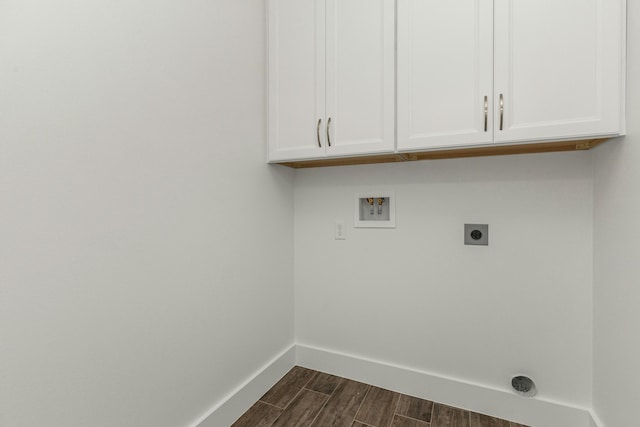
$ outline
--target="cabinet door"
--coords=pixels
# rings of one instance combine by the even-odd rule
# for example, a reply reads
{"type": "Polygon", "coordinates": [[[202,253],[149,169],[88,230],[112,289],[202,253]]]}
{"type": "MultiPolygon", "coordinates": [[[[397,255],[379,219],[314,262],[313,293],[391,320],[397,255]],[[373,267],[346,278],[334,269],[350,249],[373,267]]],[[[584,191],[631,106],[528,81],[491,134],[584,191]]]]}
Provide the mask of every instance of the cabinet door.
{"type": "Polygon", "coordinates": [[[452,146],[489,144],[493,142],[493,128],[491,115],[493,108],[493,1],[475,0],[398,0],[398,45],[397,49],[398,73],[397,125],[398,141],[398,150],[413,150],[452,146]]]}
{"type": "Polygon", "coordinates": [[[268,0],[268,130],[269,160],[274,161],[323,157],[325,153],[325,16],[325,0],[268,0]]]}
{"type": "Polygon", "coordinates": [[[621,132],[622,106],[622,74],[624,29],[622,0],[496,0],[495,35],[495,112],[495,142],[537,141],[563,139],[578,139],[585,136],[614,135],[621,132]]]}
{"type": "Polygon", "coordinates": [[[330,123],[328,134],[331,144],[327,149],[327,154],[334,156],[391,152],[395,149],[394,126],[394,65],[395,7],[394,0],[327,0],[327,119],[330,123]]]}

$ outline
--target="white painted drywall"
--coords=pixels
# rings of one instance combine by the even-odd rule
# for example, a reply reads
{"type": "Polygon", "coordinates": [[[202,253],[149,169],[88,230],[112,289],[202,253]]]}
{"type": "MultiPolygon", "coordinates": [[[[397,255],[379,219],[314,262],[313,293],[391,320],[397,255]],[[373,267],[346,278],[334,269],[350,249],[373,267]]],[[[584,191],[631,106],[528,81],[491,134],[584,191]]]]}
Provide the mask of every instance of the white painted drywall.
{"type": "Polygon", "coordinates": [[[255,0],[184,1],[0,0],[0,425],[10,427],[187,426],[293,343],[293,174],[287,169],[265,164],[265,5],[255,0]]]}
{"type": "Polygon", "coordinates": [[[640,299],[640,78],[640,3],[629,1],[628,6],[627,136],[614,143],[603,144],[594,151],[594,247],[594,409],[605,427],[636,427],[638,423],[637,408],[640,398],[640,299]]]}
{"type": "Polygon", "coordinates": [[[532,376],[538,384],[539,398],[588,407],[591,399],[592,345],[592,166],[590,153],[554,153],[546,154],[300,170],[295,176],[296,336],[298,344],[343,353],[506,390],[513,374],[522,373],[532,376]],[[353,229],[354,194],[378,189],[395,191],[397,229],[353,229]],[[463,246],[463,223],[489,223],[489,247],[463,246]],[[346,220],[347,239],[339,242],[333,238],[333,220],[346,220]]]}

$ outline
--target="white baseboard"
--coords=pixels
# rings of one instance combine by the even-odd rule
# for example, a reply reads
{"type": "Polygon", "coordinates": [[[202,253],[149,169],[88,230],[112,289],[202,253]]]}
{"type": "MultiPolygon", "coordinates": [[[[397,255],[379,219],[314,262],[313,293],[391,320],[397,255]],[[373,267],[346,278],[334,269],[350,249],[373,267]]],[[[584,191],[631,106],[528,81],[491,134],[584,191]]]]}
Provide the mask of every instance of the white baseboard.
{"type": "Polygon", "coordinates": [[[295,364],[296,345],[292,345],[256,372],[246,381],[238,387],[219,403],[215,405],[195,422],[189,427],[226,427],[231,425],[267,391],[291,369],[295,364]]]}
{"type": "MultiPolygon", "coordinates": [[[[296,364],[305,367],[344,377],[402,393],[516,422],[525,425],[537,427],[594,427],[594,419],[588,409],[576,407],[557,402],[535,398],[525,398],[511,392],[438,375],[355,356],[299,344],[296,348],[296,364]]],[[[604,427],[596,422],[595,426],[604,427]]]]}
{"type": "Polygon", "coordinates": [[[590,410],[591,422],[590,427],[605,427],[604,424],[597,415],[594,410],[590,410]]]}
{"type": "Polygon", "coordinates": [[[196,421],[189,427],[228,427],[236,420],[295,365],[301,366],[351,379],[406,394],[535,427],[605,427],[593,410],[568,405],[558,402],[536,398],[524,398],[507,391],[387,363],[306,345],[293,345],[265,365],[235,390],[196,421]]]}

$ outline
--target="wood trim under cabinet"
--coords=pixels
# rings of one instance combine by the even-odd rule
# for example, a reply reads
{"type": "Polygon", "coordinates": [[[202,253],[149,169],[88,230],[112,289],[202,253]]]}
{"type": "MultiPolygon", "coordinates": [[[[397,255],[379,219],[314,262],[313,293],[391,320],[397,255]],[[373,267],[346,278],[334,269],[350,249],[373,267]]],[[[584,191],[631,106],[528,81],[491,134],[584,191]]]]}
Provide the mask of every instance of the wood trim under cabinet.
{"type": "Polygon", "coordinates": [[[325,159],[317,159],[305,161],[290,161],[277,163],[293,168],[305,168],[370,164],[403,162],[407,161],[428,160],[474,157],[553,152],[574,151],[583,151],[588,150],[610,138],[593,139],[540,143],[505,145],[497,145],[481,147],[439,150],[410,153],[397,153],[382,155],[325,159]]]}

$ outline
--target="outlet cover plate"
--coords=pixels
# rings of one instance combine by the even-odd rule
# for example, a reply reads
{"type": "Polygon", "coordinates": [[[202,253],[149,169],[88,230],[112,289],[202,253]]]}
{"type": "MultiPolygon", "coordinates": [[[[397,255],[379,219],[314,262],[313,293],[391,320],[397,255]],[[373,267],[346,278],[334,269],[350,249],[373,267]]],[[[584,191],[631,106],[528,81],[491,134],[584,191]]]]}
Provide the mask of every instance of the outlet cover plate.
{"type": "Polygon", "coordinates": [[[488,224],[464,224],[464,245],[475,245],[488,246],[489,242],[488,239],[489,235],[488,230],[489,227],[488,224]]]}

